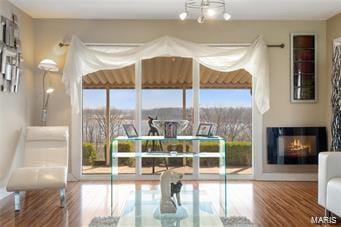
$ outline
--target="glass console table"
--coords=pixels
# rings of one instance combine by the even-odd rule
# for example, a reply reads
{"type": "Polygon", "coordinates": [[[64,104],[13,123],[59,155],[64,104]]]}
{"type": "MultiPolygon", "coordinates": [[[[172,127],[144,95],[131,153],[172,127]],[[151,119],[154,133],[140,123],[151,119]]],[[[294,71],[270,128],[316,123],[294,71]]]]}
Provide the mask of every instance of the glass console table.
{"type": "MultiPolygon", "coordinates": [[[[114,193],[113,192],[115,183],[119,180],[118,161],[119,158],[219,158],[219,178],[222,182],[221,181],[222,188],[221,190],[223,195],[222,196],[219,204],[223,211],[223,214],[226,218],[227,214],[226,181],[227,180],[226,173],[226,165],[225,140],[220,137],[211,137],[189,136],[179,136],[175,138],[166,138],[163,136],[146,136],[134,137],[130,138],[123,136],[113,138],[112,142],[111,155],[112,155],[111,182],[111,215],[113,215],[113,210],[115,203],[114,193]],[[135,142],[152,141],[152,140],[156,141],[167,142],[180,142],[193,141],[202,142],[209,141],[213,143],[216,142],[219,146],[219,150],[216,152],[195,151],[193,147],[191,152],[123,152],[119,152],[118,146],[120,142],[135,142]]],[[[192,200],[192,205],[188,205],[188,209],[191,210],[195,206],[201,203],[201,201],[196,201],[192,200]]],[[[154,217],[152,213],[150,217],[138,217],[146,220],[150,220],[154,217]]],[[[200,192],[194,190],[190,193],[196,194],[200,192]]],[[[188,191],[181,191],[181,193],[188,194],[188,191]]],[[[158,207],[157,201],[153,206],[158,207]]],[[[190,218],[191,220],[195,220],[195,218],[190,218]]],[[[200,147],[199,146],[192,146],[194,147],[200,147]]],[[[140,206],[144,206],[141,203],[140,206]]],[[[185,203],[184,205],[183,205],[186,209],[185,203]]],[[[187,226],[192,226],[191,224],[187,226]]],[[[136,220],[136,217],[133,219],[136,220]]],[[[217,215],[214,217],[218,217],[217,215]]],[[[155,213],[154,218],[155,220],[155,213]]]]}

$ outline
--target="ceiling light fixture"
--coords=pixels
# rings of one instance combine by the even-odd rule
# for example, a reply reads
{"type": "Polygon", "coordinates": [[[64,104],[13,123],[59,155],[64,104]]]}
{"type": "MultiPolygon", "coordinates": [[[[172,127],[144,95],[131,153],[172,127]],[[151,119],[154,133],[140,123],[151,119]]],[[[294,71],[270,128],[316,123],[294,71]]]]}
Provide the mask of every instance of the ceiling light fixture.
{"type": "Polygon", "coordinates": [[[206,18],[202,15],[203,16],[199,16],[197,19],[198,24],[199,23],[203,23],[205,19],[206,18]]]}
{"type": "Polygon", "coordinates": [[[199,15],[197,19],[198,23],[202,23],[208,18],[216,18],[221,17],[225,20],[229,20],[232,16],[226,12],[226,5],[225,0],[187,0],[185,3],[185,11],[178,15],[181,20],[185,20],[189,15],[199,15]]]}

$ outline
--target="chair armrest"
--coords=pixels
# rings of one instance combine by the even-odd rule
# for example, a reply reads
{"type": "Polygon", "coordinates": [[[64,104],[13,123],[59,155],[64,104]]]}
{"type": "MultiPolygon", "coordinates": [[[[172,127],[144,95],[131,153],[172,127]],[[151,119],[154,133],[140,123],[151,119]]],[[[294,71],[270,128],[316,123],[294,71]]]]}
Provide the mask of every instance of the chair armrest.
{"type": "Polygon", "coordinates": [[[328,181],[332,178],[337,177],[341,177],[341,152],[323,152],[319,153],[318,175],[318,202],[320,205],[325,207],[326,203],[326,197],[327,187],[328,181]]]}

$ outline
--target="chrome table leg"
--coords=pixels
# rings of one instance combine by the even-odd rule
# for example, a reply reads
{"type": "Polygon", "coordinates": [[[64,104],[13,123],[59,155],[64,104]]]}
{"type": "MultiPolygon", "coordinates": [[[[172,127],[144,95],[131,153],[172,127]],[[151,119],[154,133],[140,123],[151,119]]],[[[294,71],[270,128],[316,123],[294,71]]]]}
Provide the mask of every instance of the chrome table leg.
{"type": "Polygon", "coordinates": [[[65,195],[65,188],[61,188],[63,189],[60,189],[60,207],[64,208],[65,206],[66,201],[64,200],[66,200],[65,195]]]}
{"type": "Polygon", "coordinates": [[[14,193],[14,205],[15,211],[20,211],[21,206],[20,203],[20,192],[16,191],[14,193]]]}

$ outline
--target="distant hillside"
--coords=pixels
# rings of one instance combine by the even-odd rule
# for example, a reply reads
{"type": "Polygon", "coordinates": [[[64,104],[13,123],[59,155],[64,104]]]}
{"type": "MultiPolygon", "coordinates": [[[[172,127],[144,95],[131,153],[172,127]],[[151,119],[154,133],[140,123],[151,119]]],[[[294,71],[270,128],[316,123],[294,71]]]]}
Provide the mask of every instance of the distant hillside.
{"type": "MultiPolygon", "coordinates": [[[[252,109],[249,107],[212,107],[208,108],[200,108],[200,121],[214,123],[216,134],[224,137],[231,141],[240,140],[245,140],[250,141],[252,133],[252,109]]],[[[104,109],[85,109],[83,112],[83,135],[91,141],[97,140],[101,141],[105,139],[106,126],[105,113],[104,109]]],[[[147,134],[149,129],[148,122],[148,115],[154,118],[157,116],[159,120],[178,120],[183,119],[182,108],[156,108],[154,109],[148,109],[142,110],[142,133],[143,135],[147,134]]],[[[125,135],[121,125],[127,123],[134,123],[135,115],[135,110],[123,110],[111,109],[110,114],[110,136],[125,135]]],[[[186,109],[186,119],[192,122],[192,109],[186,109]]],[[[191,124],[186,132],[191,133],[191,124]]]]}

